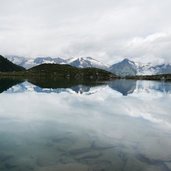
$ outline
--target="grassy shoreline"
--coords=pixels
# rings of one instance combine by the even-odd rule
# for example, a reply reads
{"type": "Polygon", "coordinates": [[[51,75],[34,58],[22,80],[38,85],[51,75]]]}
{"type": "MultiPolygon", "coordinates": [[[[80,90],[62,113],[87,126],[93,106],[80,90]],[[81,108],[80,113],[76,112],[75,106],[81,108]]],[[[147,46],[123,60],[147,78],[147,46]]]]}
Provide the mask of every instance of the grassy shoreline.
{"type": "MultiPolygon", "coordinates": [[[[0,78],[19,78],[27,80],[27,79],[31,78],[44,79],[48,78],[49,79],[58,79],[75,80],[89,80],[88,76],[87,78],[79,77],[80,78],[75,78],[71,77],[71,78],[66,75],[62,75],[54,73],[39,73],[24,71],[20,71],[22,72],[0,72],[0,78]]],[[[156,80],[161,81],[159,80],[166,81],[171,81],[171,74],[163,74],[159,75],[153,75],[135,76],[129,76],[125,77],[109,76],[105,75],[104,77],[99,76],[99,78],[93,78],[95,77],[90,78],[90,80],[98,80],[98,79],[103,81],[108,80],[122,79],[143,80],[156,80]]]]}
{"type": "Polygon", "coordinates": [[[162,81],[171,81],[171,74],[162,74],[160,75],[151,75],[137,76],[133,76],[125,77],[125,79],[140,80],[147,80],[162,81]]]}

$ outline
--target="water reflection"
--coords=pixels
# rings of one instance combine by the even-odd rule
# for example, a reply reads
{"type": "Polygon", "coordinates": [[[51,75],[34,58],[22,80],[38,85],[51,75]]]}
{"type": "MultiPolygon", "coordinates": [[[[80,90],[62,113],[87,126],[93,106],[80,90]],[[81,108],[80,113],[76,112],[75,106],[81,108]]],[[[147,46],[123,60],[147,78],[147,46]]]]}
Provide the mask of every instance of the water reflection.
{"type": "Polygon", "coordinates": [[[112,81],[108,83],[110,87],[114,90],[118,91],[119,92],[125,96],[129,95],[127,94],[132,94],[136,88],[136,80],[126,80],[122,79],[124,80],[118,80],[112,81]]]}
{"type": "Polygon", "coordinates": [[[170,147],[171,141],[171,119],[170,115],[171,107],[171,83],[144,81],[133,81],[119,80],[120,81],[110,82],[104,84],[78,85],[73,84],[64,88],[60,86],[56,89],[46,86],[33,84],[26,82],[13,86],[9,89],[0,95],[0,170],[5,171],[11,170],[14,171],[54,171],[58,170],[63,171],[125,171],[171,171],[171,151],[170,147]],[[127,97],[122,96],[127,94],[127,97]]]}
{"type": "Polygon", "coordinates": [[[65,92],[72,93],[74,92],[78,94],[85,94],[90,95],[95,93],[99,91],[103,88],[110,88],[114,91],[121,93],[124,96],[140,93],[160,92],[161,93],[171,93],[171,83],[169,82],[157,81],[149,81],[123,80],[116,80],[108,82],[81,82],[83,83],[58,80],[43,80],[39,79],[32,81],[34,80],[29,80],[24,82],[24,80],[8,79],[0,79],[0,94],[4,91],[9,90],[6,92],[13,93],[31,91],[33,91],[41,93],[53,93],[51,92],[58,93],[65,92]]]}
{"type": "Polygon", "coordinates": [[[0,93],[1,93],[7,90],[11,87],[17,84],[19,84],[23,82],[23,80],[11,79],[0,79],[0,93]]]}

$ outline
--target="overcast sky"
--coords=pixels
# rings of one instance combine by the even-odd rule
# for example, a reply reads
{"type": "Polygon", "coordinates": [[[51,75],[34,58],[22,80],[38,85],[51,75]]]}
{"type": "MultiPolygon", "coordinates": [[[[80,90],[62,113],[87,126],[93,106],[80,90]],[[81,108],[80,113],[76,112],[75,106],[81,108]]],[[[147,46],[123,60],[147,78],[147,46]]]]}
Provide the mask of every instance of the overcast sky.
{"type": "Polygon", "coordinates": [[[149,62],[149,61],[158,62],[171,62],[171,7],[171,0],[0,0],[0,53],[3,55],[17,55],[30,57],[43,56],[60,56],[65,58],[72,57],[90,56],[96,59],[110,64],[110,63],[118,61],[126,57],[136,61],[149,62]]]}

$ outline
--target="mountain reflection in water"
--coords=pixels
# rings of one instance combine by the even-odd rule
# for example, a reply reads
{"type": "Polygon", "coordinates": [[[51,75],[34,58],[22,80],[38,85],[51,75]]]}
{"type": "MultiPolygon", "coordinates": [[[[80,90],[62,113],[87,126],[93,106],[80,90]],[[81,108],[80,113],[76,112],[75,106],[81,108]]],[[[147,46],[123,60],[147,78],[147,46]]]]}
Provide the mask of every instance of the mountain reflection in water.
{"type": "Polygon", "coordinates": [[[49,93],[54,92],[58,93],[65,92],[70,92],[72,91],[79,94],[85,94],[89,95],[94,94],[94,93],[102,88],[107,87],[122,94],[124,96],[135,93],[144,91],[148,92],[149,91],[156,91],[166,93],[170,93],[171,91],[171,83],[169,82],[157,81],[145,81],[127,80],[123,79],[106,82],[81,82],[83,83],[67,81],[59,80],[43,80],[39,79],[35,81],[29,80],[24,82],[23,80],[9,79],[0,79],[0,93],[7,90],[11,93],[14,93],[27,91],[32,89],[32,91],[39,92],[49,93]]]}
{"type": "Polygon", "coordinates": [[[171,151],[170,147],[171,141],[171,82],[144,81],[126,80],[115,80],[111,82],[98,83],[76,82],[71,82],[60,80],[51,81],[47,80],[33,80],[27,81],[11,79],[0,80],[0,91],[1,89],[0,99],[0,171],[99,171],[171,171],[171,151]]]}

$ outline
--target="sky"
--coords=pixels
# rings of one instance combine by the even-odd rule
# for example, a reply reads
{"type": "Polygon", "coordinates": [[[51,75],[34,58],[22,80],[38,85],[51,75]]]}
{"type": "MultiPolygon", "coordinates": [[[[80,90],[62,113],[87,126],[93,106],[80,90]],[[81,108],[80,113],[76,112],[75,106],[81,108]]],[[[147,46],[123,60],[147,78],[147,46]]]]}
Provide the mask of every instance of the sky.
{"type": "Polygon", "coordinates": [[[85,57],[90,56],[100,61],[110,64],[121,60],[124,58],[128,58],[132,60],[146,63],[147,62],[160,63],[164,62],[171,63],[171,22],[170,18],[171,14],[171,0],[0,0],[0,54],[5,55],[16,55],[28,57],[48,56],[68,58],[73,57],[85,57]]]}

